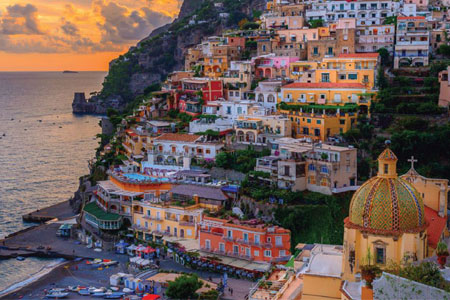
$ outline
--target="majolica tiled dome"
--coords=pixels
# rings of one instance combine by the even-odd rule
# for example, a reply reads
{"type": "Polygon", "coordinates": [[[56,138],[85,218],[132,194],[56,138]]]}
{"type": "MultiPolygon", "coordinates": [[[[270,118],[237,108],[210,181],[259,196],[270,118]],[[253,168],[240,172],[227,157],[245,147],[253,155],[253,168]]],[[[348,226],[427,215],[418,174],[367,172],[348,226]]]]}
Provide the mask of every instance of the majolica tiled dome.
{"type": "Polygon", "coordinates": [[[379,166],[379,174],[366,182],[355,192],[350,205],[349,218],[347,226],[359,228],[360,230],[384,234],[393,234],[405,232],[416,232],[425,228],[425,216],[423,200],[420,195],[413,186],[406,181],[398,177],[396,173],[396,165],[397,159],[394,153],[390,149],[386,149],[378,158],[379,166]]]}

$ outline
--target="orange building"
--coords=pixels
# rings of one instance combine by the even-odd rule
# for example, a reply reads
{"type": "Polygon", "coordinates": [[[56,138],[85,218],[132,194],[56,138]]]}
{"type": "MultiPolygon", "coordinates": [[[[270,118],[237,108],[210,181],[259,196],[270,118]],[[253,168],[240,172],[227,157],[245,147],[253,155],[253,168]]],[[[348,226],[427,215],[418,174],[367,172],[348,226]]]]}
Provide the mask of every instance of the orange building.
{"type": "Polygon", "coordinates": [[[199,237],[201,250],[221,255],[234,257],[247,260],[254,261],[275,263],[289,260],[290,256],[290,231],[286,229],[276,226],[269,226],[256,220],[245,221],[241,221],[237,219],[222,219],[209,217],[205,216],[201,225],[199,237]]]}

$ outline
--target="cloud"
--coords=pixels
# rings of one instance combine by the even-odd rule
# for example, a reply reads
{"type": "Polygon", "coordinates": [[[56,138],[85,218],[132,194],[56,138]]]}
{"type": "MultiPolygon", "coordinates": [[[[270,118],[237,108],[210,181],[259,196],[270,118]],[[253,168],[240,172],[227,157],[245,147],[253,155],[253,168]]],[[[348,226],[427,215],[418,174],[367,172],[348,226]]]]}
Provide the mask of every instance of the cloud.
{"type": "Polygon", "coordinates": [[[63,23],[61,26],[61,28],[64,33],[65,34],[71,36],[79,36],[79,30],[77,26],[73,23],[69,21],[67,21],[63,19],[62,21],[63,23]]]}
{"type": "Polygon", "coordinates": [[[19,34],[38,35],[44,34],[38,19],[37,9],[34,5],[30,4],[17,4],[6,7],[6,13],[2,17],[0,23],[1,33],[5,35],[15,35],[19,34]]]}
{"type": "Polygon", "coordinates": [[[97,24],[102,34],[102,41],[123,44],[139,40],[150,34],[152,30],[171,21],[172,18],[164,14],[152,10],[147,7],[131,10],[114,2],[97,2],[100,15],[103,17],[104,21],[97,24]]]}
{"type": "Polygon", "coordinates": [[[152,30],[171,21],[178,11],[171,8],[177,6],[182,0],[64,0],[62,4],[59,0],[49,0],[39,3],[29,0],[33,4],[26,4],[2,5],[0,0],[0,52],[19,53],[85,53],[108,52],[121,52],[150,34],[152,30]]]}

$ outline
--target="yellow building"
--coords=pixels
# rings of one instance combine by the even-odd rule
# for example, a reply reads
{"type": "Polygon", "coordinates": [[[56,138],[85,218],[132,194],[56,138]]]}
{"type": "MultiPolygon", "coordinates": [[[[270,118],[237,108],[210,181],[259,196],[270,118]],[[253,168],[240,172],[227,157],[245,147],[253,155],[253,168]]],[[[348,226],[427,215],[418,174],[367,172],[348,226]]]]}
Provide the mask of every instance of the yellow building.
{"type": "Polygon", "coordinates": [[[197,239],[198,235],[198,224],[201,223],[203,210],[216,211],[223,207],[228,198],[220,188],[209,186],[180,184],[172,186],[168,193],[158,198],[137,200],[133,201],[133,228],[138,239],[148,241],[172,241],[190,239],[197,239]]]}
{"type": "Polygon", "coordinates": [[[368,90],[373,90],[375,86],[377,70],[379,63],[379,53],[353,53],[351,54],[340,54],[336,57],[325,57],[318,66],[315,73],[316,78],[316,82],[347,83],[360,83],[368,90]]]}
{"type": "Polygon", "coordinates": [[[223,76],[224,71],[225,73],[228,69],[228,57],[225,55],[221,56],[214,56],[205,58],[204,61],[203,67],[204,73],[205,76],[211,78],[218,78],[222,76],[223,76]]]}
{"type": "Polygon", "coordinates": [[[236,133],[236,143],[259,145],[266,145],[270,142],[282,137],[290,137],[292,132],[291,121],[286,117],[278,115],[271,115],[267,116],[239,116],[236,120],[234,126],[236,133]]]}
{"type": "Polygon", "coordinates": [[[378,157],[378,175],[372,178],[362,185],[359,190],[355,192],[350,205],[349,217],[345,220],[344,239],[343,280],[355,281],[355,275],[360,272],[361,266],[370,263],[385,267],[390,262],[400,264],[405,257],[414,260],[422,260],[428,256],[427,245],[427,229],[429,225],[426,221],[424,204],[421,196],[413,185],[398,176],[397,171],[397,156],[388,148],[378,157]],[[368,252],[372,254],[370,259],[368,252]]]}
{"type": "Polygon", "coordinates": [[[139,158],[139,157],[143,158],[144,153],[145,149],[145,145],[150,139],[150,134],[141,128],[136,129],[130,129],[126,130],[125,135],[125,140],[122,144],[125,150],[126,155],[130,158],[132,157],[139,158]]]}
{"type": "Polygon", "coordinates": [[[356,125],[358,116],[356,105],[349,105],[338,107],[333,107],[322,105],[311,105],[302,107],[300,106],[298,110],[292,109],[282,109],[290,107],[287,105],[281,105],[279,112],[291,120],[292,126],[292,137],[297,138],[310,138],[317,141],[325,141],[330,137],[342,134],[346,132],[356,125]]]}

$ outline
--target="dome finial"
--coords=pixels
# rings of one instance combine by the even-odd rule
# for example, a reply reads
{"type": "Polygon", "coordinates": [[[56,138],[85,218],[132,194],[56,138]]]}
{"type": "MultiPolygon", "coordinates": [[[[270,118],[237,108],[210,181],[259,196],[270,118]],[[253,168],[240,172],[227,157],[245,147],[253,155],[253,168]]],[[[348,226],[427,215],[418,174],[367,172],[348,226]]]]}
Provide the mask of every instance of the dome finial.
{"type": "Polygon", "coordinates": [[[385,143],[386,148],[389,148],[391,144],[391,141],[390,140],[386,140],[385,143]]]}

